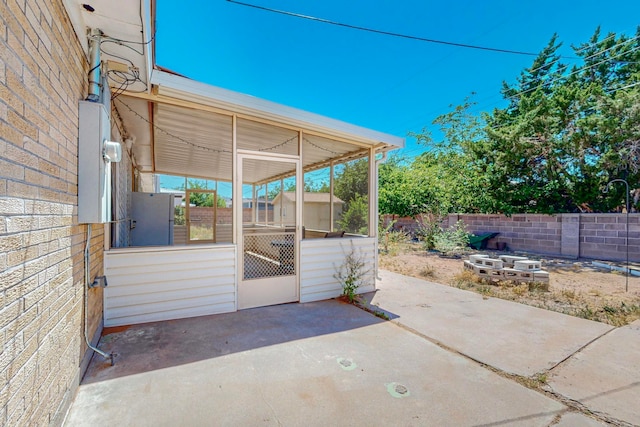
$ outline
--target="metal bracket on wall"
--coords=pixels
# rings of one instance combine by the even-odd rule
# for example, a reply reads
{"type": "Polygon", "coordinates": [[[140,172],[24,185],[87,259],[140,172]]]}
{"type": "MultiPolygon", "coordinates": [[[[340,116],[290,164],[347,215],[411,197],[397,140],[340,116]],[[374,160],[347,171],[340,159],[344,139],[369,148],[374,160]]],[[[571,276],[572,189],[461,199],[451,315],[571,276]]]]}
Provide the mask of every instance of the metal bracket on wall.
{"type": "Polygon", "coordinates": [[[90,286],[89,284],[89,288],[94,288],[98,287],[105,288],[108,284],[106,276],[97,276],[91,284],[90,286]]]}

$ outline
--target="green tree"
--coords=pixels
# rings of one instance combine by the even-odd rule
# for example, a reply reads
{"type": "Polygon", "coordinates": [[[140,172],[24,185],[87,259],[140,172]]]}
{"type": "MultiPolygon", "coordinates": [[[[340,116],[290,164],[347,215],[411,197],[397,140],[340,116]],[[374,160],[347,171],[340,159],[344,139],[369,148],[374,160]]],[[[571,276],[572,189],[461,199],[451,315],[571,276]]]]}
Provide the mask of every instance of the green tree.
{"type": "Polygon", "coordinates": [[[340,218],[337,222],[341,230],[351,233],[366,235],[368,234],[368,196],[356,194],[353,199],[351,199],[348,207],[342,214],[340,218]]]}
{"type": "Polygon", "coordinates": [[[343,164],[341,169],[336,172],[334,183],[334,194],[347,204],[357,196],[367,195],[369,190],[368,171],[368,158],[357,159],[343,164]]]}
{"type": "MultiPolygon", "coordinates": [[[[189,179],[188,183],[190,194],[189,203],[198,207],[213,207],[214,199],[214,193],[206,192],[199,192],[196,190],[207,190],[207,185],[205,180],[189,179]]],[[[222,198],[216,197],[216,206],[219,208],[226,208],[226,201],[222,198]]],[[[180,189],[184,191],[184,185],[180,189]]]]}
{"type": "Polygon", "coordinates": [[[368,234],[368,223],[369,219],[368,200],[368,191],[369,187],[368,172],[368,158],[363,158],[343,164],[336,174],[334,182],[334,194],[344,202],[343,211],[341,216],[338,220],[339,227],[347,232],[359,234],[368,234]]]}
{"type": "Polygon", "coordinates": [[[600,41],[598,28],[588,43],[574,48],[576,55],[584,59],[584,65],[574,66],[568,73],[566,67],[559,63],[556,51],[559,46],[555,36],[534,62],[531,68],[522,72],[515,86],[504,85],[503,94],[510,103],[506,109],[495,109],[488,121],[487,142],[479,155],[495,165],[489,177],[490,190],[499,202],[496,210],[507,212],[528,212],[551,213],[587,210],[608,210],[619,203],[619,194],[602,196],[602,188],[611,178],[624,177],[636,188],[638,183],[638,143],[640,136],[638,121],[639,90],[635,85],[640,77],[639,40],[611,34],[600,41]]]}
{"type": "Polygon", "coordinates": [[[574,47],[574,55],[582,59],[582,63],[569,68],[561,62],[559,51],[561,44],[555,34],[527,69],[522,71],[513,84],[504,83],[501,92],[508,106],[478,115],[470,114],[472,104],[468,99],[461,105],[434,120],[444,136],[441,141],[435,141],[427,130],[413,136],[428,149],[410,164],[390,164],[380,169],[380,206],[383,213],[415,214],[419,206],[427,212],[438,213],[454,212],[547,213],[586,211],[608,211],[620,205],[625,195],[621,185],[605,195],[602,191],[607,182],[615,178],[625,178],[633,189],[640,187],[640,26],[633,38],[612,33],[602,38],[598,28],[588,42],[574,47]]]}

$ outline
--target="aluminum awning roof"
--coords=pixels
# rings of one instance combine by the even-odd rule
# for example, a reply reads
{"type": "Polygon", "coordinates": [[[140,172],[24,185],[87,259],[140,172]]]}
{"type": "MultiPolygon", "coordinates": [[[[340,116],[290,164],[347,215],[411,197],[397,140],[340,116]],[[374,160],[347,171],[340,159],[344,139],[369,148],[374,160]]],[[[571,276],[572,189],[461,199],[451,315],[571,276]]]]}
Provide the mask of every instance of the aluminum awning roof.
{"type": "MultiPolygon", "coordinates": [[[[369,148],[392,149],[404,146],[404,139],[246,95],[198,82],[160,70],[152,72],[153,95],[124,93],[115,100],[115,105],[129,134],[135,137],[134,152],[139,171],[181,175],[212,179],[230,179],[232,167],[232,117],[236,116],[238,148],[266,153],[297,154],[298,132],[303,134],[303,166],[307,171],[327,166],[334,159],[346,160],[364,155],[369,148]]],[[[267,171],[252,170],[251,176],[245,176],[247,182],[259,182],[267,178],[267,171]]]]}

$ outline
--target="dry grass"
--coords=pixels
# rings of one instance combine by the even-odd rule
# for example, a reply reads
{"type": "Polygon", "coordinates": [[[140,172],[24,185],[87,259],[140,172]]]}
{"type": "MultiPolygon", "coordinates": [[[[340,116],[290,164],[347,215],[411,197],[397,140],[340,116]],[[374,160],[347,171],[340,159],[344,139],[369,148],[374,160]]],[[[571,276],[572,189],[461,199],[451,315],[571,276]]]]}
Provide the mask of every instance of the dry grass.
{"type": "Polygon", "coordinates": [[[428,264],[426,264],[421,270],[420,268],[419,274],[421,277],[428,278],[434,278],[435,276],[435,268],[428,264]]]}
{"type": "Polygon", "coordinates": [[[394,243],[388,254],[381,254],[379,267],[398,273],[479,293],[485,298],[496,297],[513,301],[617,326],[628,324],[640,318],[640,278],[630,278],[630,292],[623,292],[625,276],[596,270],[581,263],[565,263],[561,267],[551,266],[551,284],[536,283],[522,284],[510,282],[491,282],[482,280],[473,273],[462,268],[462,260],[440,257],[436,254],[425,252],[418,244],[405,242],[394,243]]]}

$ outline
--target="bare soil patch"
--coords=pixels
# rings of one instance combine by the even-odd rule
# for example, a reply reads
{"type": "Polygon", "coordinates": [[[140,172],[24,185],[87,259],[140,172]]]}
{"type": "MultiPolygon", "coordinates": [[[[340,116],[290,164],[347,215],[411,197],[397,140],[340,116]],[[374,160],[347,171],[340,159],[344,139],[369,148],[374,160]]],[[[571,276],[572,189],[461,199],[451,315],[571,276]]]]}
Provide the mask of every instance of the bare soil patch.
{"type": "Polygon", "coordinates": [[[498,252],[488,251],[473,251],[459,258],[443,257],[436,253],[425,251],[419,243],[402,242],[390,245],[387,253],[381,250],[379,261],[381,268],[394,272],[423,279],[440,284],[466,289],[479,293],[486,297],[496,297],[618,326],[622,326],[640,318],[640,277],[629,276],[629,291],[625,292],[625,273],[593,267],[591,259],[574,261],[550,258],[538,255],[526,254],[530,259],[541,260],[543,269],[550,273],[549,291],[544,291],[535,286],[505,282],[491,283],[480,279],[472,273],[463,269],[463,260],[473,253],[485,253],[497,256],[498,252]]]}

